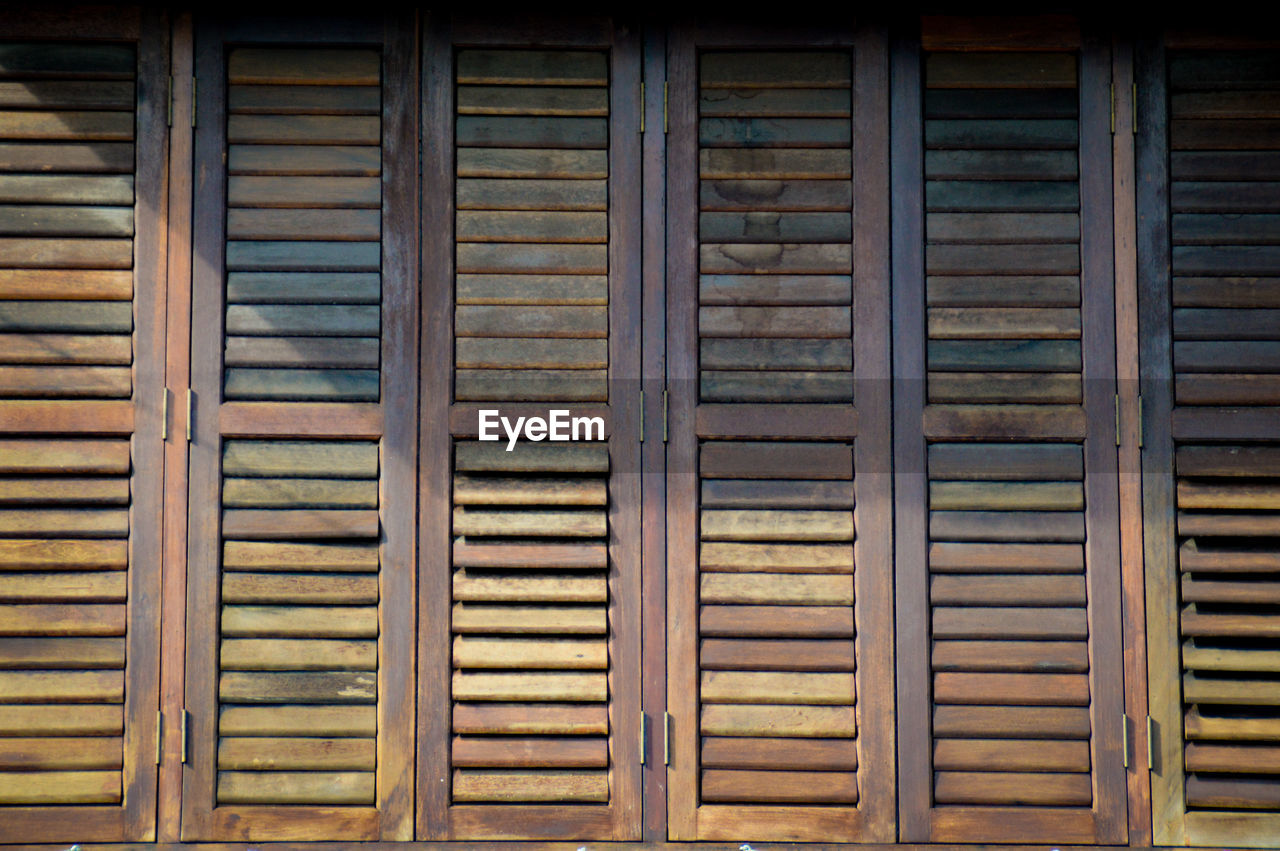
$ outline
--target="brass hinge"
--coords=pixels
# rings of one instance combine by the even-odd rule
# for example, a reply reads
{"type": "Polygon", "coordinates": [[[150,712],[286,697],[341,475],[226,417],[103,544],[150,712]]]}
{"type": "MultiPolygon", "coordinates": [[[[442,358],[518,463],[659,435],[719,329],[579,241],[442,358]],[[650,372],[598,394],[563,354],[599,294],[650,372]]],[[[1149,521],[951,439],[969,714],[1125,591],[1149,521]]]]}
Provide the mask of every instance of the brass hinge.
{"type": "Polygon", "coordinates": [[[669,409],[668,398],[668,392],[665,388],[663,391],[663,440],[664,444],[668,442],[668,413],[669,409]]]}
{"type": "Polygon", "coordinates": [[[161,438],[163,443],[168,440],[169,402],[169,392],[167,386],[162,389],[162,407],[161,438]]]}
{"type": "Polygon", "coordinates": [[[639,441],[642,445],[644,441],[644,423],[645,415],[644,392],[642,389],[639,393],[639,441]]]}
{"type": "Polygon", "coordinates": [[[1128,769],[1130,764],[1130,746],[1129,719],[1126,714],[1121,716],[1123,768],[1128,769]]]}
{"type": "Polygon", "coordinates": [[[197,88],[197,78],[193,75],[192,79],[191,102],[191,127],[194,128],[197,126],[197,100],[196,96],[197,88]]]}
{"type": "Polygon", "coordinates": [[[194,402],[194,392],[189,388],[187,388],[186,395],[186,439],[189,443],[193,441],[194,437],[194,424],[193,420],[194,402]]]}
{"type": "Polygon", "coordinates": [[[174,92],[174,79],[172,75],[168,76],[168,94],[167,117],[167,126],[172,128],[173,120],[174,92]]]}
{"type": "Polygon", "coordinates": [[[156,739],[155,765],[160,765],[162,760],[163,744],[163,712],[157,711],[156,718],[156,727],[155,731],[156,739]]]}
{"type": "Polygon", "coordinates": [[[1115,444],[1118,448],[1121,444],[1121,417],[1120,400],[1118,394],[1114,395],[1115,411],[1115,444]]]}
{"type": "Polygon", "coordinates": [[[1153,770],[1154,766],[1154,751],[1155,723],[1153,718],[1148,715],[1146,719],[1147,733],[1146,747],[1147,755],[1147,766],[1148,770],[1153,770]]]}
{"type": "Polygon", "coordinates": [[[643,711],[640,715],[639,748],[639,761],[642,766],[646,764],[647,715],[643,711]]]}
{"type": "Polygon", "coordinates": [[[181,760],[182,764],[187,764],[189,756],[189,741],[190,713],[183,707],[181,714],[181,760]]]}
{"type": "Polygon", "coordinates": [[[1114,83],[1112,83],[1109,88],[1110,96],[1110,131],[1113,135],[1115,132],[1115,100],[1114,83]]]}
{"type": "Polygon", "coordinates": [[[670,742],[671,720],[669,713],[664,712],[663,750],[663,765],[670,765],[670,742]]]}
{"type": "Polygon", "coordinates": [[[640,83],[640,114],[639,131],[642,135],[645,131],[645,115],[646,111],[645,88],[645,84],[642,80],[640,83]]]}
{"type": "Polygon", "coordinates": [[[1138,448],[1142,450],[1144,443],[1143,437],[1144,433],[1144,420],[1143,399],[1140,394],[1137,400],[1138,412],[1138,448]]]}
{"type": "Polygon", "coordinates": [[[1131,134],[1136,134],[1138,121],[1137,102],[1137,85],[1135,81],[1132,85],[1132,117],[1131,134]]]}
{"type": "Polygon", "coordinates": [[[668,131],[669,127],[668,116],[668,84],[664,80],[663,87],[663,131],[665,135],[668,131]]]}

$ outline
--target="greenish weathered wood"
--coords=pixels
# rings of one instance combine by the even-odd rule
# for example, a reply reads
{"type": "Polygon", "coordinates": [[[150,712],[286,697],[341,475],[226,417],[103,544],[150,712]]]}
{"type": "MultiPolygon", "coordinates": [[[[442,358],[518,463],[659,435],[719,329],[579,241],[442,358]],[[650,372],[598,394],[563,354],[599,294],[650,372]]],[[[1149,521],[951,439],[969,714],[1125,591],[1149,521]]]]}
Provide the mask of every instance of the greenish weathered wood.
{"type": "Polygon", "coordinates": [[[376,478],[378,474],[378,448],[376,443],[365,441],[275,441],[228,440],[223,444],[223,476],[343,478],[376,478]]]}

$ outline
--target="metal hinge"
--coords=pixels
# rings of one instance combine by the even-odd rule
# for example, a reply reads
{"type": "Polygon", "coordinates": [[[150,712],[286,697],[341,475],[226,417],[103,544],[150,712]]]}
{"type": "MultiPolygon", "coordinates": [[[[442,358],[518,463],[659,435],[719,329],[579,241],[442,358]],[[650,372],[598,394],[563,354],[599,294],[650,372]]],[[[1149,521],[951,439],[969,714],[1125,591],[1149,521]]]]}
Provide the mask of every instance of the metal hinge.
{"type": "Polygon", "coordinates": [[[669,127],[668,116],[668,84],[664,80],[663,87],[663,131],[665,135],[668,131],[669,127]]]}
{"type": "Polygon", "coordinates": [[[195,393],[189,388],[187,388],[186,395],[186,439],[189,443],[193,441],[194,437],[194,427],[193,416],[195,393]]]}
{"type": "Polygon", "coordinates": [[[643,444],[644,442],[645,398],[644,390],[639,391],[639,443],[643,444]]]}
{"type": "Polygon", "coordinates": [[[1131,750],[1129,727],[1129,719],[1127,715],[1122,715],[1121,721],[1122,733],[1122,745],[1123,767],[1128,770],[1130,763],[1130,748],[1131,750]]]}
{"type": "Polygon", "coordinates": [[[169,390],[165,386],[162,390],[162,407],[161,438],[163,443],[168,440],[169,404],[169,390]]]}
{"type": "Polygon", "coordinates": [[[643,711],[640,715],[639,746],[639,761],[642,766],[646,764],[647,720],[647,716],[643,711]]]}
{"type": "Polygon", "coordinates": [[[172,128],[173,120],[174,92],[174,79],[171,74],[168,78],[168,95],[167,118],[167,126],[172,128]]]}
{"type": "Polygon", "coordinates": [[[669,713],[664,712],[663,750],[663,765],[670,765],[670,737],[671,721],[669,713]]]}
{"type": "Polygon", "coordinates": [[[664,444],[668,442],[668,420],[669,402],[668,391],[664,388],[663,393],[663,440],[664,444]]]}
{"type": "Polygon", "coordinates": [[[1147,734],[1146,746],[1147,756],[1147,766],[1148,770],[1154,769],[1154,751],[1155,723],[1152,717],[1148,715],[1146,718],[1147,734]]]}
{"type": "Polygon", "coordinates": [[[193,75],[192,80],[191,103],[191,127],[194,128],[197,126],[197,100],[196,96],[197,88],[197,78],[193,75]]]}
{"type": "Polygon", "coordinates": [[[189,742],[190,714],[184,707],[181,712],[181,760],[182,764],[187,764],[189,756],[189,742]]]}
{"type": "Polygon", "coordinates": [[[1109,88],[1110,98],[1110,131],[1113,135],[1115,132],[1115,100],[1114,83],[1112,83],[1109,88]]]}
{"type": "Polygon", "coordinates": [[[1137,85],[1135,81],[1132,85],[1132,117],[1131,134],[1136,134],[1138,121],[1137,100],[1137,85]]]}
{"type": "Polygon", "coordinates": [[[640,83],[640,114],[639,131],[642,135],[645,131],[646,100],[645,99],[645,84],[642,80],[640,83]]]}
{"type": "Polygon", "coordinates": [[[163,744],[163,712],[157,710],[156,721],[156,730],[155,728],[156,743],[155,764],[160,765],[162,760],[163,744]]]}
{"type": "Polygon", "coordinates": [[[1114,395],[1115,411],[1115,444],[1118,448],[1121,444],[1121,415],[1120,400],[1118,394],[1114,395]]]}

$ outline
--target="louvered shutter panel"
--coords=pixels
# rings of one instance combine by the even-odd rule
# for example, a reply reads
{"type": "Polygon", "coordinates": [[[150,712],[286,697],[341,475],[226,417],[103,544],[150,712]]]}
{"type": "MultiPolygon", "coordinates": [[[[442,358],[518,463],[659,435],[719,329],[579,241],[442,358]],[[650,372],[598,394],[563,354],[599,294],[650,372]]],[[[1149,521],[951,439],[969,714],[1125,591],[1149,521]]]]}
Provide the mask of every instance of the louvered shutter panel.
{"type": "MultiPolygon", "coordinates": [[[[160,395],[163,387],[161,215],[165,137],[163,95],[165,36],[151,17],[142,24],[136,11],[102,30],[105,41],[13,40],[12,30],[33,29],[13,20],[0,25],[0,842],[146,840],[154,835],[161,473],[160,395]]],[[[57,28],[34,36],[59,39],[57,28]]]]}
{"type": "Polygon", "coordinates": [[[1280,555],[1276,496],[1280,473],[1277,431],[1278,307],[1280,184],[1277,98],[1280,94],[1280,51],[1252,49],[1197,49],[1187,45],[1149,56],[1154,118],[1168,117],[1144,144],[1144,155],[1168,161],[1153,179],[1167,178],[1167,195],[1142,198],[1154,217],[1141,245],[1167,257],[1162,271],[1144,263],[1150,362],[1156,365],[1143,397],[1151,399],[1152,438],[1147,460],[1149,605],[1162,614],[1152,629],[1152,713],[1160,725],[1159,760],[1153,780],[1156,841],[1164,843],[1274,845],[1280,830],[1280,688],[1273,641],[1280,633],[1275,607],[1280,555]]]}
{"type": "Polygon", "coordinates": [[[422,702],[428,733],[420,740],[419,835],[425,838],[639,838],[639,616],[638,323],[638,53],[635,35],[607,23],[583,29],[564,46],[523,48],[536,33],[458,19],[429,27],[425,187],[423,344],[435,360],[422,388],[422,702]],[[609,432],[572,443],[522,439],[511,449],[501,427],[498,441],[479,440],[482,410],[505,416],[601,417],[609,432]]]}
{"type": "Polygon", "coordinates": [[[193,334],[194,441],[192,446],[187,707],[191,714],[191,770],[185,775],[183,837],[187,839],[408,838],[412,683],[412,542],[414,463],[411,255],[414,243],[412,115],[408,34],[384,37],[383,21],[312,22],[300,43],[248,18],[230,29],[211,24],[197,32],[197,182],[193,334]]]}
{"type": "Polygon", "coordinates": [[[895,350],[898,354],[897,515],[900,738],[904,808],[902,840],[1116,842],[1125,836],[1120,736],[1122,723],[1110,218],[1111,210],[1107,90],[1109,54],[1066,33],[1020,49],[993,52],[978,39],[958,46],[940,41],[955,32],[953,21],[925,19],[922,57],[903,56],[896,92],[904,98],[899,176],[922,180],[923,198],[903,187],[895,286],[895,350]]]}
{"type": "Polygon", "coordinates": [[[879,33],[837,34],[835,48],[795,50],[773,33],[763,39],[770,49],[740,49],[761,35],[678,30],[671,44],[669,179],[671,442],[669,452],[668,698],[673,724],[668,801],[671,839],[882,840],[893,836],[888,521],[887,169],[884,46],[879,33]]]}

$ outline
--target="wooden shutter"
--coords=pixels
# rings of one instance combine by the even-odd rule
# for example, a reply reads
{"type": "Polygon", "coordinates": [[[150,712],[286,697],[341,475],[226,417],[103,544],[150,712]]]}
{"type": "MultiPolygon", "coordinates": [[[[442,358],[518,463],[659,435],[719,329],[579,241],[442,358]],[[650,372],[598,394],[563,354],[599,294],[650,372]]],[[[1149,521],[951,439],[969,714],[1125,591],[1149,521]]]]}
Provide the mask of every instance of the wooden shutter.
{"type": "Polygon", "coordinates": [[[824,38],[822,46],[797,49],[782,36],[730,28],[676,30],[670,47],[669,228],[668,310],[671,419],[668,464],[668,695],[672,728],[668,802],[672,840],[885,840],[893,837],[892,715],[889,514],[886,70],[883,35],[867,30],[824,38]]]}
{"type": "Polygon", "coordinates": [[[902,841],[1120,842],[1125,833],[1115,431],[1108,54],[1096,41],[1081,43],[1078,29],[1036,32],[926,17],[920,57],[905,47],[895,67],[895,291],[897,559],[900,742],[902,841]]]}
{"type": "Polygon", "coordinates": [[[1280,522],[1275,511],[1280,474],[1280,384],[1277,379],[1280,260],[1276,222],[1280,215],[1280,51],[1183,38],[1146,53],[1140,152],[1145,183],[1139,209],[1146,227],[1140,238],[1144,329],[1144,397],[1149,425],[1144,463],[1152,715],[1159,725],[1153,792],[1155,841],[1164,844],[1274,845],[1280,826],[1280,690],[1274,640],[1280,633],[1275,607],[1280,567],[1280,522]]]}
{"type": "Polygon", "coordinates": [[[116,12],[111,22],[91,15],[95,40],[75,40],[81,33],[38,14],[0,24],[0,842],[145,840],[154,837],[159,608],[163,353],[163,234],[166,24],[135,9],[116,12]]]}
{"type": "Polygon", "coordinates": [[[407,21],[369,19],[261,22],[241,17],[233,27],[212,22],[197,31],[196,197],[193,322],[194,438],[191,455],[187,693],[191,746],[183,793],[183,839],[408,839],[411,826],[412,622],[415,425],[412,262],[415,251],[412,32],[407,21]]]}
{"type": "Polygon", "coordinates": [[[629,839],[639,838],[639,363],[639,51],[636,31],[601,20],[566,28],[506,27],[491,20],[437,19],[427,25],[424,128],[423,347],[427,353],[421,404],[422,422],[419,803],[418,832],[422,838],[534,838],[629,839]],[[508,416],[547,416],[552,408],[607,420],[608,442],[563,443],[479,441],[478,415],[483,408],[508,416]]]}

